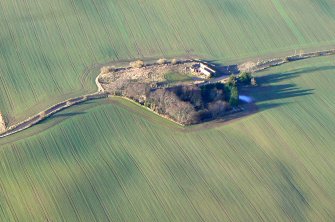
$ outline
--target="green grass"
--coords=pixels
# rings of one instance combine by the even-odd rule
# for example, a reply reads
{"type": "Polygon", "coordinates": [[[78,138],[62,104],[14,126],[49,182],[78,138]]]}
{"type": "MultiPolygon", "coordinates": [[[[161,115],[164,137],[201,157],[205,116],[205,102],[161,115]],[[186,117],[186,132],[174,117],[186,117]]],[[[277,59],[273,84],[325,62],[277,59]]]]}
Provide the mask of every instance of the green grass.
{"type": "Polygon", "coordinates": [[[284,0],[219,0],[177,0],[167,1],[147,0],[101,1],[78,0],[60,1],[42,0],[8,1],[0,2],[0,110],[10,117],[11,122],[15,122],[35,113],[52,104],[67,98],[96,90],[93,79],[98,73],[98,69],[90,70],[92,66],[110,61],[148,57],[174,57],[180,55],[194,54],[209,59],[214,59],[223,62],[287,53],[292,53],[296,49],[307,49],[326,48],[335,44],[334,29],[335,29],[334,14],[332,10],[335,6],[333,0],[307,0],[303,2],[284,0]]]}
{"type": "MultiPolygon", "coordinates": [[[[334,56],[291,63],[259,74],[260,87],[252,89],[251,94],[257,99],[260,112],[227,125],[209,124],[184,129],[124,100],[89,102],[66,110],[26,131],[0,140],[0,221],[41,221],[107,221],[154,221],[220,221],[225,220],[248,221],[306,221],[331,221],[335,216],[334,143],[335,119],[335,95],[332,90],[335,83],[334,56]]],[[[106,62],[149,57],[175,57],[191,54],[225,63],[266,56],[276,56],[302,49],[319,49],[331,47],[335,44],[334,0],[308,0],[302,1],[282,0],[174,0],[168,1],[146,0],[92,0],[46,1],[36,0],[0,1],[0,110],[14,123],[63,99],[95,91],[94,79],[99,72],[98,65],[106,62]]]]}
{"type": "Polygon", "coordinates": [[[90,221],[99,220],[154,221],[229,221],[331,221],[335,216],[335,181],[334,177],[335,163],[334,141],[335,121],[335,95],[332,90],[335,83],[335,71],[334,56],[291,63],[257,74],[259,87],[252,89],[251,94],[257,99],[260,109],[258,113],[228,124],[207,124],[184,129],[132,103],[122,100],[90,102],[80,106],[75,106],[36,126],[16,135],[0,140],[0,182],[1,190],[0,219],[6,221],[12,220],[55,221],[90,221]]]}
{"type": "Polygon", "coordinates": [[[167,73],[164,77],[166,80],[167,81],[171,83],[179,82],[188,81],[192,80],[192,77],[188,75],[183,74],[179,73],[171,72],[169,73],[167,73]]]}

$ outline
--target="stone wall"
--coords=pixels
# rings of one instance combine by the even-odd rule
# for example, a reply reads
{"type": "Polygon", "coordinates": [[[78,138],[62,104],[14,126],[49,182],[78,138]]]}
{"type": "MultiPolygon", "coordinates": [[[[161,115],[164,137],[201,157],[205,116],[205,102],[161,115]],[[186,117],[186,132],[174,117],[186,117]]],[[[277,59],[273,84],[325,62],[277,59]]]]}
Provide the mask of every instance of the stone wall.
{"type": "Polygon", "coordinates": [[[253,63],[253,65],[249,67],[248,66],[248,70],[243,70],[245,69],[241,67],[244,67],[246,63],[239,65],[240,72],[241,71],[256,72],[262,71],[271,67],[276,66],[295,61],[305,59],[316,57],[323,56],[335,55],[335,49],[330,49],[332,50],[327,50],[321,51],[302,53],[297,55],[293,55],[282,58],[277,58],[266,60],[260,61],[256,63],[253,63]]]}

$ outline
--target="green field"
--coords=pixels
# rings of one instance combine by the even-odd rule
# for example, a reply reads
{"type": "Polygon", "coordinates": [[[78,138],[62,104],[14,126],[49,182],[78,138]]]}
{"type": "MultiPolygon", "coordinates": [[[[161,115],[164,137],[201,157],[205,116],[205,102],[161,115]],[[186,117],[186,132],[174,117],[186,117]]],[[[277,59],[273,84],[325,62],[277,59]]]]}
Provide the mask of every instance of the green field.
{"type": "MultiPolygon", "coordinates": [[[[252,115],[227,123],[214,122],[183,128],[148,111],[133,103],[120,99],[90,101],[63,111],[27,130],[0,140],[0,221],[238,221],[332,221],[335,217],[335,142],[334,138],[335,126],[335,57],[331,56],[290,63],[256,74],[259,86],[246,92],[256,99],[259,111],[252,115]]],[[[190,56],[203,58],[223,64],[291,54],[296,50],[317,50],[335,48],[335,2],[331,0],[69,0],[1,0],[0,6],[0,110],[13,124],[62,100],[96,91],[94,81],[101,65],[111,62],[122,62],[138,58],[146,60],[190,56]]]]}
{"type": "Polygon", "coordinates": [[[196,55],[208,59],[214,59],[222,62],[235,61],[266,56],[272,56],[287,53],[293,53],[295,49],[314,49],[329,48],[335,44],[335,15],[334,11],[335,5],[334,0],[270,0],[174,0],[168,1],[146,0],[67,0],[52,1],[48,0],[8,0],[0,2],[0,111],[6,114],[13,123],[67,98],[95,91],[93,78],[98,74],[98,69],[90,70],[92,66],[111,61],[148,57],[171,57],[181,55],[196,55]]]}
{"type": "Polygon", "coordinates": [[[119,220],[134,221],[262,221],[332,221],[335,216],[335,154],[334,150],[335,110],[333,87],[335,83],[335,70],[334,57],[324,57],[291,63],[258,74],[258,88],[252,89],[251,93],[256,99],[260,109],[257,113],[228,124],[214,123],[183,129],[132,103],[119,99],[90,102],[73,107],[38,125],[23,132],[1,140],[0,163],[0,181],[1,193],[0,220],[43,221],[72,221],[119,220]]]}

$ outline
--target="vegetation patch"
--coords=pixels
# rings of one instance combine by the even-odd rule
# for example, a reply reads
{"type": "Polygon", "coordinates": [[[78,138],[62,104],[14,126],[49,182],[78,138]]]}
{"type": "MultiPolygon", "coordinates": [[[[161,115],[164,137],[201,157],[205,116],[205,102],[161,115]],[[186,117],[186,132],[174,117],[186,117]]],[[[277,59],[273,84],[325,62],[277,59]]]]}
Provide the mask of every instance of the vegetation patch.
{"type": "Polygon", "coordinates": [[[188,75],[182,75],[179,73],[174,72],[170,72],[166,74],[165,74],[164,78],[165,78],[167,82],[171,83],[180,82],[189,81],[193,80],[192,76],[188,75]]]}
{"type": "Polygon", "coordinates": [[[153,111],[182,125],[190,125],[221,117],[227,114],[242,110],[239,106],[239,92],[238,88],[245,85],[250,85],[252,77],[247,73],[243,73],[237,77],[233,75],[228,78],[216,80],[205,78],[207,73],[217,73],[210,64],[194,61],[168,62],[164,59],[159,59],[156,64],[145,65],[141,63],[142,67],[138,67],[134,66],[135,62],[130,63],[130,67],[114,68],[103,67],[97,81],[102,85],[102,88],[112,95],[121,96],[131,99],[147,107],[153,111]]]}

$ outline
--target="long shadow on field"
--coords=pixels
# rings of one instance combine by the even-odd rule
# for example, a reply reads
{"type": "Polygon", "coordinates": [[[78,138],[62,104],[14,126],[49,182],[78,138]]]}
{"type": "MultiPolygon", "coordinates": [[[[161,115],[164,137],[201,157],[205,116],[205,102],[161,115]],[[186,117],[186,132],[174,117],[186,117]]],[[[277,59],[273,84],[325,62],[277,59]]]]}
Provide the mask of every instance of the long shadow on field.
{"type": "Polygon", "coordinates": [[[250,96],[254,98],[254,103],[249,103],[249,104],[241,102],[239,103],[244,107],[244,111],[225,116],[221,119],[219,119],[198,125],[197,127],[192,127],[187,130],[196,130],[200,130],[206,128],[210,128],[223,125],[222,124],[237,120],[246,116],[281,106],[286,105],[290,103],[294,103],[294,100],[285,100],[289,98],[294,98],[313,94],[314,89],[308,89],[302,88],[295,84],[296,80],[300,75],[319,71],[330,70],[334,69],[335,71],[335,66],[329,66],[327,67],[316,67],[304,69],[299,69],[292,71],[283,73],[261,74],[256,74],[257,85],[259,86],[253,87],[243,87],[239,89],[241,95],[250,96]]]}
{"type": "MultiPolygon", "coordinates": [[[[70,112],[66,113],[57,113],[52,115],[36,124],[37,125],[44,124],[50,121],[57,119],[62,120],[70,117],[77,116],[84,114],[86,113],[84,112],[70,112]]],[[[56,122],[58,122],[57,120],[56,122]]]]}
{"type": "Polygon", "coordinates": [[[284,99],[304,96],[308,95],[313,94],[314,89],[308,89],[299,87],[295,82],[294,79],[298,78],[300,75],[312,73],[320,71],[331,70],[335,70],[335,66],[326,66],[322,67],[314,67],[302,69],[298,69],[293,71],[282,73],[278,73],[266,74],[262,76],[257,77],[257,87],[246,88],[241,90],[241,94],[252,95],[255,99],[257,103],[262,103],[257,107],[261,110],[267,109],[286,104],[289,102],[281,101],[277,102],[279,103],[274,103],[275,100],[279,100],[284,99]]]}
{"type": "Polygon", "coordinates": [[[321,71],[334,70],[335,72],[335,66],[323,66],[319,67],[314,67],[299,69],[283,73],[273,73],[271,74],[258,77],[257,80],[260,83],[267,83],[265,84],[272,83],[277,83],[285,80],[292,79],[299,77],[302,74],[306,74],[321,71]]]}
{"type": "Polygon", "coordinates": [[[72,112],[68,113],[61,113],[55,114],[52,116],[50,117],[54,118],[69,117],[80,115],[85,114],[85,112],[72,112]]]}
{"type": "Polygon", "coordinates": [[[214,66],[213,68],[215,68],[216,72],[215,76],[213,77],[228,76],[232,74],[239,74],[240,72],[237,64],[225,65],[224,65],[218,61],[214,60],[202,60],[214,66]]]}

